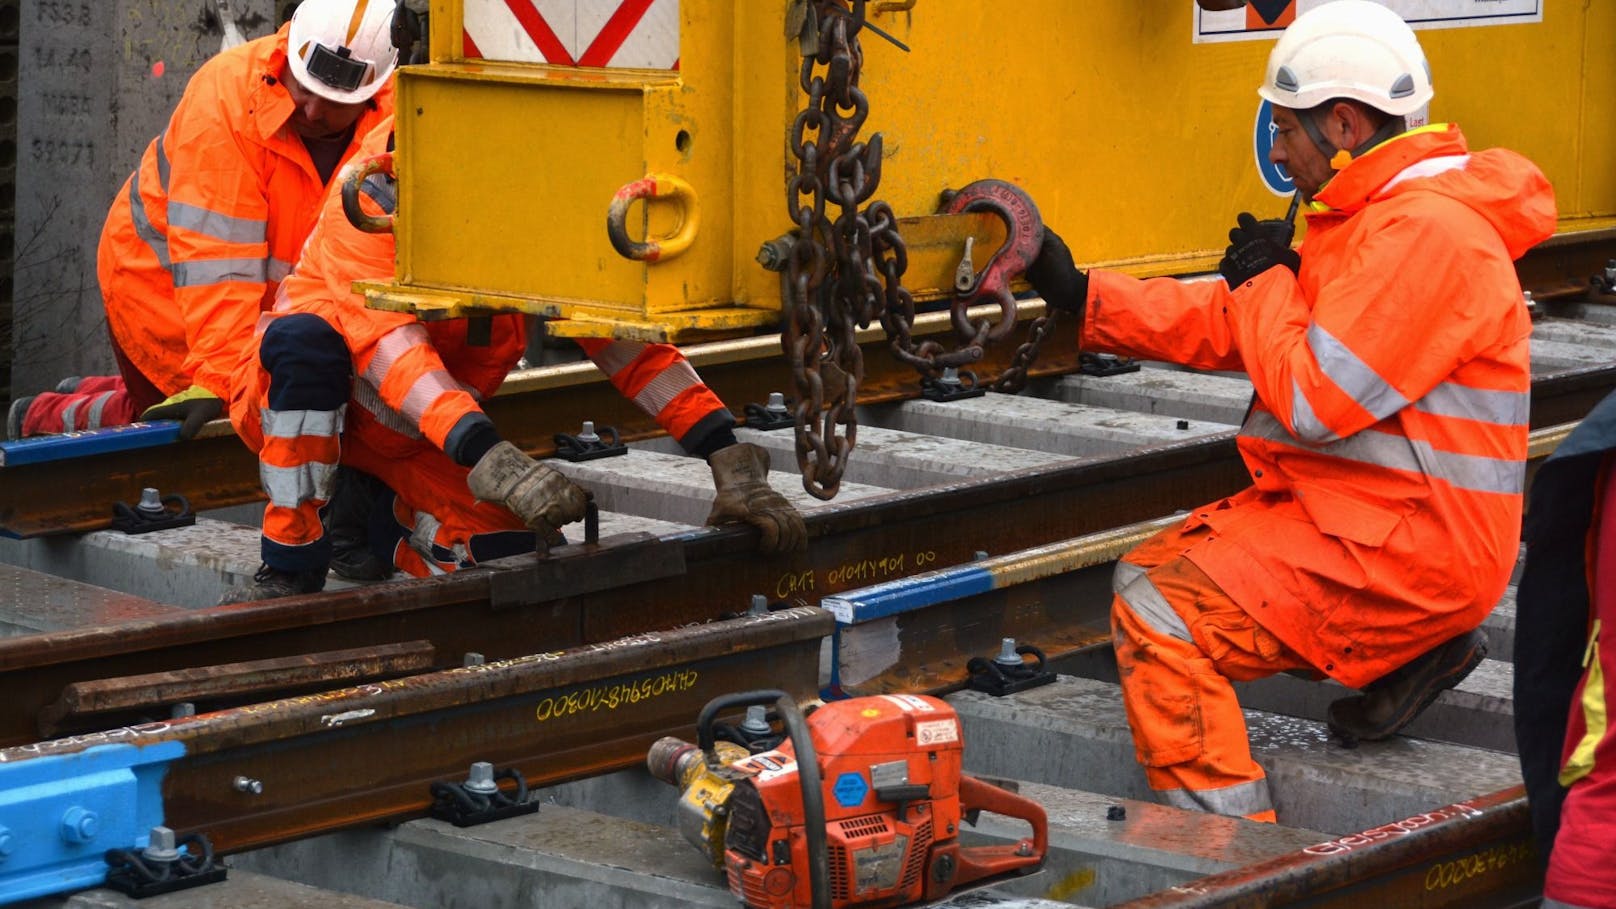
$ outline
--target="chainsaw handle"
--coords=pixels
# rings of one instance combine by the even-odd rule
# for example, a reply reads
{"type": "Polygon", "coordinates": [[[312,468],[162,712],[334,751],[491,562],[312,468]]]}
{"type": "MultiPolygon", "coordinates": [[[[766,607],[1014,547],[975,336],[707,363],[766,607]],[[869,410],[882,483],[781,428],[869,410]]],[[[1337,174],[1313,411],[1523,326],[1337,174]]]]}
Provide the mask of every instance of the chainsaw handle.
{"type": "Polygon", "coordinates": [[[958,869],[952,884],[956,886],[978,879],[1020,869],[1033,869],[1042,865],[1048,849],[1048,825],[1045,810],[1037,803],[1001,788],[963,774],[958,782],[962,813],[978,809],[1024,820],[1031,825],[1033,834],[1031,842],[1024,839],[1013,845],[961,847],[958,852],[958,869]]]}
{"type": "Polygon", "coordinates": [[[795,755],[804,809],[804,832],[806,837],[812,896],[812,909],[832,909],[828,845],[822,780],[816,752],[802,713],[790,695],[782,690],[764,689],[720,695],[707,703],[697,716],[698,743],[709,766],[716,768],[722,765],[715,751],[714,720],[721,711],[758,705],[775,706],[783,721],[795,755]]]}

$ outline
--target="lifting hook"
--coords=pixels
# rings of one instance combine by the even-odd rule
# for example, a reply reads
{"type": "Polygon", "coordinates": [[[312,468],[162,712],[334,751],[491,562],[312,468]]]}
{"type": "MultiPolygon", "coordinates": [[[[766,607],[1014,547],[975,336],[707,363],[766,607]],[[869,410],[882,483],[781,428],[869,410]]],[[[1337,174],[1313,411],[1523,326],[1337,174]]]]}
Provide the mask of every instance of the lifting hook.
{"type": "Polygon", "coordinates": [[[956,271],[955,294],[952,310],[952,321],[960,336],[974,344],[1003,340],[1015,328],[1016,302],[1010,291],[1011,279],[1024,273],[1038,254],[1043,239],[1043,224],[1037,207],[1025,192],[1011,183],[996,179],[983,179],[971,183],[959,190],[943,193],[943,214],[987,211],[996,215],[1006,224],[1006,239],[980,272],[972,274],[970,260],[973,241],[968,238],[964,257],[956,271]],[[973,325],[967,314],[967,308],[990,298],[997,300],[1002,316],[996,324],[984,319],[973,325]]]}
{"type": "Polygon", "coordinates": [[[699,225],[699,204],[695,190],[688,182],[669,174],[651,174],[620,187],[609,204],[607,219],[608,238],[616,251],[627,259],[654,263],[670,259],[686,251],[694,241],[699,225]],[[637,199],[669,199],[678,204],[681,218],[679,225],[672,235],[637,243],[629,237],[626,223],[629,206],[637,199]]]}
{"type": "Polygon", "coordinates": [[[389,177],[395,176],[392,152],[385,152],[359,162],[351,162],[340,176],[343,211],[351,224],[360,230],[369,233],[393,233],[392,213],[395,207],[395,199],[389,186],[383,192],[376,183],[369,182],[369,178],[378,174],[384,174],[389,177]],[[368,195],[388,213],[384,216],[375,216],[365,213],[361,206],[359,197],[361,193],[368,195]]]}

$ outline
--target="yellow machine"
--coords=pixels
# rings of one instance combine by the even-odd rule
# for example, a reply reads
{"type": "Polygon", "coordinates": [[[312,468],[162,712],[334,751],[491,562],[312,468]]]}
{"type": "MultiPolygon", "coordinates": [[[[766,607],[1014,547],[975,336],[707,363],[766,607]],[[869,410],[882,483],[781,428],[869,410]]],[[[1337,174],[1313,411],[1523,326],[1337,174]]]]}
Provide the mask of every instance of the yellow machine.
{"type": "MultiPolygon", "coordinates": [[[[398,262],[394,283],[364,288],[373,305],[447,318],[491,310],[518,310],[572,320],[552,323],[552,333],[684,342],[775,327],[780,323],[781,278],[758,263],[760,247],[793,227],[786,204],[793,121],[807,101],[799,82],[802,0],[432,0],[430,63],[398,72],[398,262]],[[633,259],[613,248],[609,219],[620,235],[633,259]]],[[[863,31],[862,86],[870,105],[859,139],[884,135],[879,198],[891,203],[910,254],[904,284],[919,300],[947,295],[970,234],[978,265],[1000,244],[1003,228],[988,214],[938,216],[940,192],[990,176],[1024,188],[1083,263],[1151,275],[1210,269],[1238,210],[1277,215],[1287,201],[1260,179],[1254,146],[1259,139],[1257,84],[1277,30],[1208,35],[1235,15],[1261,27],[1256,14],[1319,1],[1264,2],[1230,13],[1208,13],[1191,0],[1103,3],[1066,0],[868,0],[867,22],[909,49],[863,31]]],[[[1537,160],[1556,185],[1564,232],[1611,226],[1616,217],[1616,117],[1616,67],[1590,64],[1616,26],[1616,3],[1509,2],[1488,5],[1518,13],[1466,27],[1419,27],[1437,81],[1432,120],[1459,122],[1475,146],[1508,145],[1537,160]]],[[[1437,7],[1475,8],[1464,0],[1438,0],[1437,7]]]]}

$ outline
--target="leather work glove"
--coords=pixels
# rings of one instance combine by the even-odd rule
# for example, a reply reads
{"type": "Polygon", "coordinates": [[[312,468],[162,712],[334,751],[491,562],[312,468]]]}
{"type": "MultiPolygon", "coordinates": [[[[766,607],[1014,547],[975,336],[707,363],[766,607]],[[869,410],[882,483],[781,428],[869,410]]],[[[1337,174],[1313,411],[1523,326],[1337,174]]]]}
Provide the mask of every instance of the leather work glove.
{"type": "Polygon", "coordinates": [[[472,468],[467,479],[468,487],[478,500],[500,504],[507,508],[543,539],[549,538],[557,528],[583,518],[586,510],[586,496],[582,489],[560,472],[530,457],[509,441],[501,441],[482,456],[472,468]]]}
{"type": "Polygon", "coordinates": [[[1259,222],[1251,213],[1241,212],[1237,219],[1237,226],[1229,232],[1230,243],[1218,269],[1231,288],[1235,288],[1278,265],[1286,266],[1295,274],[1299,272],[1300,262],[1299,254],[1288,246],[1294,234],[1294,224],[1280,219],[1272,219],[1259,222]]]}
{"type": "Polygon", "coordinates": [[[1024,276],[1050,307],[1072,313],[1083,313],[1088,290],[1088,276],[1076,267],[1071,252],[1061,237],[1045,224],[1039,255],[1027,268],[1024,276]]]}
{"type": "Polygon", "coordinates": [[[708,458],[717,491],[713,507],[706,521],[707,525],[742,522],[755,526],[761,533],[761,549],[768,554],[806,549],[806,528],[802,516],[788,500],[768,484],[769,455],[765,449],[753,443],[738,443],[719,450],[708,458]]]}
{"type": "Polygon", "coordinates": [[[221,415],[223,411],[223,401],[211,392],[199,386],[192,386],[141,412],[141,420],[176,420],[181,422],[179,437],[187,440],[193,438],[205,424],[221,415]]]}

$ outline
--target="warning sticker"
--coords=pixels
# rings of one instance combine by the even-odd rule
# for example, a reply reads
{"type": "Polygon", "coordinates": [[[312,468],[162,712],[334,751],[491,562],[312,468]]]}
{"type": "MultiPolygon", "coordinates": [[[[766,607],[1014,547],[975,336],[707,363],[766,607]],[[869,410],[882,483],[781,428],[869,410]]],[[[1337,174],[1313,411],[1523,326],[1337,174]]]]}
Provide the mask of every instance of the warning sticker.
{"type": "MultiPolygon", "coordinates": [[[[1397,13],[1415,29],[1431,29],[1518,24],[1541,22],[1543,0],[1376,0],[1397,13]]],[[[1288,26],[1296,16],[1331,0],[1248,0],[1243,6],[1230,10],[1205,10],[1196,2],[1193,12],[1193,41],[1197,43],[1271,38],[1288,26]]]]}
{"type": "Polygon", "coordinates": [[[936,709],[928,702],[922,698],[916,696],[904,694],[896,695],[882,695],[883,698],[895,704],[905,712],[932,712],[936,709]]]}
{"type": "Polygon", "coordinates": [[[945,720],[922,721],[916,724],[916,739],[918,745],[925,746],[955,742],[959,740],[959,732],[957,722],[951,719],[945,720]]]}

